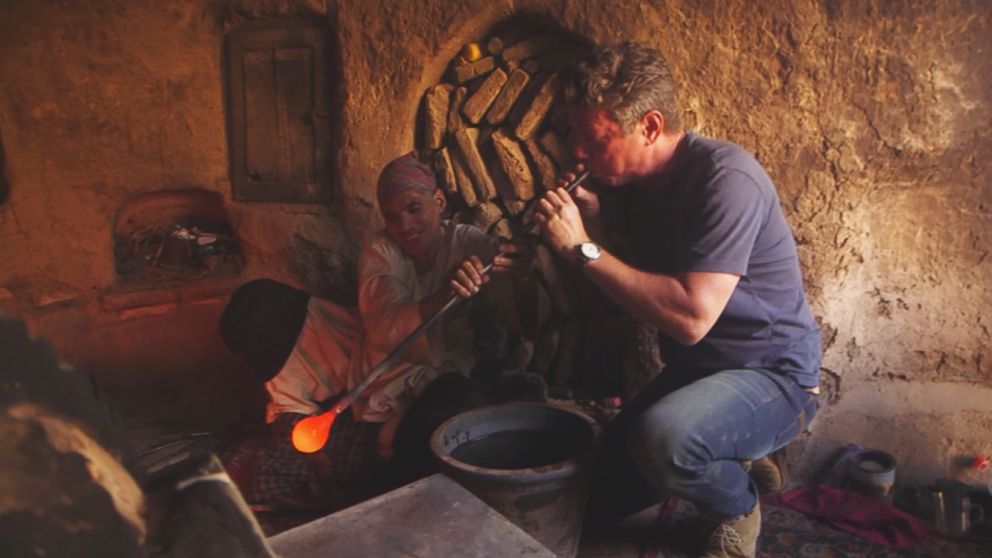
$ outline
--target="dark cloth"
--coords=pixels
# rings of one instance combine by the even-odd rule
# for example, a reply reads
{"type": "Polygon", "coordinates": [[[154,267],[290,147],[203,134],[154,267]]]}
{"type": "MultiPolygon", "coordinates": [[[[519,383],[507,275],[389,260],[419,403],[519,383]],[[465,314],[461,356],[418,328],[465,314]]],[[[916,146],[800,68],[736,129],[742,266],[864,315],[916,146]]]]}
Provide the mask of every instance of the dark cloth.
{"type": "Polygon", "coordinates": [[[901,548],[922,544],[933,531],[924,521],[884,502],[843,489],[820,485],[812,487],[804,487],[780,494],[774,501],[777,504],[794,509],[808,516],[822,520],[839,529],[880,545],[893,548],[901,548]]]}
{"type": "Polygon", "coordinates": [[[617,232],[629,251],[631,265],[646,271],[671,275],[689,271],[723,272],[741,276],[725,309],[709,333],[698,344],[687,347],[660,333],[659,342],[666,365],[698,369],[701,374],[720,369],[760,368],[791,377],[801,387],[817,386],[820,360],[820,331],[806,302],[795,243],[783,213],[773,183],[759,163],[740,146],[687,132],[677,150],[667,183],[647,187],[635,186],[608,191],[603,201],[610,229],[617,232]]]}
{"type": "Polygon", "coordinates": [[[235,291],[225,308],[220,320],[220,332],[223,339],[233,353],[245,356],[246,361],[259,373],[261,381],[267,381],[276,375],[285,363],[296,342],[306,317],[310,295],[304,291],[270,279],[257,279],[244,284],[235,291]]]}

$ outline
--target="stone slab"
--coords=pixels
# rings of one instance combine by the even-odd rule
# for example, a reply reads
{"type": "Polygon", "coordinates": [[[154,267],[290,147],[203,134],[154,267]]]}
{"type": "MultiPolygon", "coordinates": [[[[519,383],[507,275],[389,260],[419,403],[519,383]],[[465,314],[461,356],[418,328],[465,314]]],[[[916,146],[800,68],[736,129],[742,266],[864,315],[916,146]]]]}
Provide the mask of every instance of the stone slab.
{"type": "Polygon", "coordinates": [[[277,555],[283,558],[393,558],[441,557],[452,558],[555,558],[552,552],[454,481],[441,474],[436,474],[365,502],[271,537],[269,543],[277,555]]]}

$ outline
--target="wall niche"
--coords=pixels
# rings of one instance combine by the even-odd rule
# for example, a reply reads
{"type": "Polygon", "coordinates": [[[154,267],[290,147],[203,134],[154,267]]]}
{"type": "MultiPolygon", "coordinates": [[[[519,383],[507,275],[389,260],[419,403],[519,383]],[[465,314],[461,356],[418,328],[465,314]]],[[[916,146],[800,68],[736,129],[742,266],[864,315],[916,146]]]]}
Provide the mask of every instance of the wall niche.
{"type": "Polygon", "coordinates": [[[422,100],[419,123],[418,148],[422,159],[431,163],[452,204],[456,220],[474,224],[485,232],[494,232],[504,237],[514,236],[510,224],[530,200],[554,186],[559,175],[575,167],[565,143],[568,135],[567,121],[558,101],[560,97],[559,73],[565,65],[585,53],[591,44],[587,39],[564,29],[552,19],[531,14],[519,14],[498,24],[475,41],[468,43],[451,61],[440,82],[428,88],[422,100]]]}
{"type": "Polygon", "coordinates": [[[120,281],[131,283],[154,283],[239,275],[244,266],[240,243],[227,219],[220,194],[198,189],[156,191],[140,195],[125,202],[118,211],[114,222],[113,239],[115,270],[120,281]]]}

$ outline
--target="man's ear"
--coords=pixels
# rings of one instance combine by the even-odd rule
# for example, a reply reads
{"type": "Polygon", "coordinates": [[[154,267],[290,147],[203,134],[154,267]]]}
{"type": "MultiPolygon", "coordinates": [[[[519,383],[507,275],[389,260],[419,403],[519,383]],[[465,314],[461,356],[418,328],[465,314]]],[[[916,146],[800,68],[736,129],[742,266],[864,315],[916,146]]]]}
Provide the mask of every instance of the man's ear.
{"type": "Polygon", "coordinates": [[[642,132],[645,141],[645,145],[653,144],[664,132],[665,117],[658,109],[653,109],[644,114],[641,120],[642,132]]]}
{"type": "Polygon", "coordinates": [[[433,197],[439,208],[439,210],[443,212],[446,207],[446,196],[441,188],[437,188],[434,190],[433,197]]]}

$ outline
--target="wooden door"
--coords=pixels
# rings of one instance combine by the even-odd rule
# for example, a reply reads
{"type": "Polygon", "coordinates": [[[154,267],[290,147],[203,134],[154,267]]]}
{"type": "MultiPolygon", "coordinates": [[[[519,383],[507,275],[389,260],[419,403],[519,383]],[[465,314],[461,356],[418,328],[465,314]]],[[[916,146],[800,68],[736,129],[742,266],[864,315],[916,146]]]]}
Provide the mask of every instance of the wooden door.
{"type": "Polygon", "coordinates": [[[231,32],[228,37],[229,123],[233,194],[237,200],[314,203],[330,201],[331,150],[327,42],[325,30],[309,22],[293,20],[247,26],[231,32]]]}

